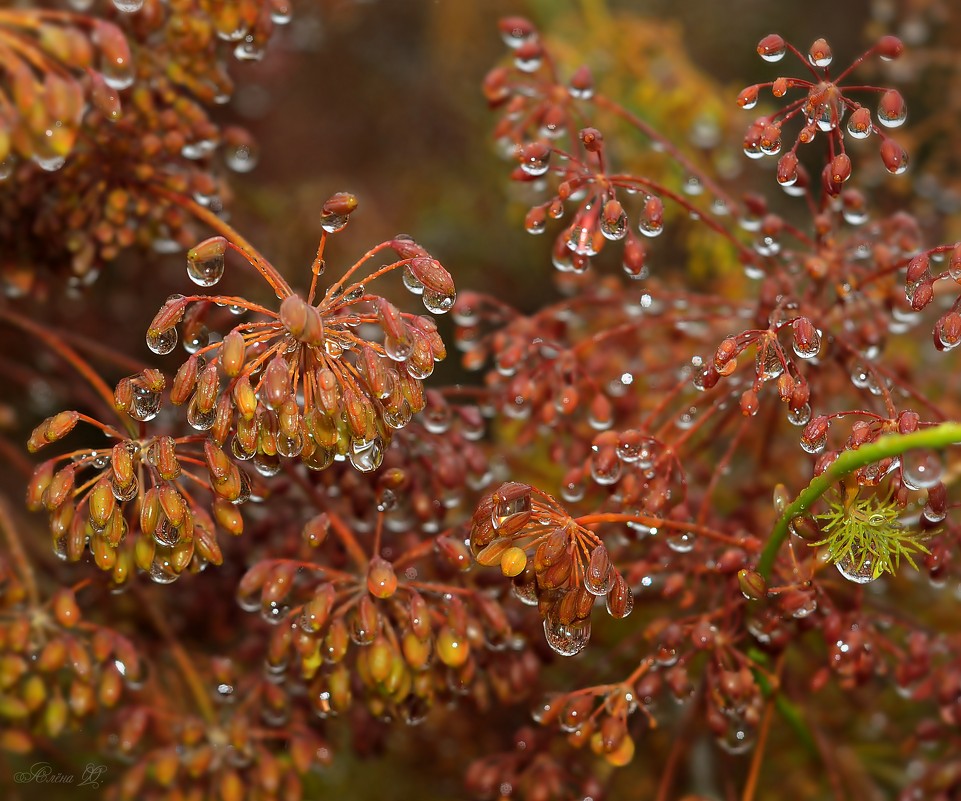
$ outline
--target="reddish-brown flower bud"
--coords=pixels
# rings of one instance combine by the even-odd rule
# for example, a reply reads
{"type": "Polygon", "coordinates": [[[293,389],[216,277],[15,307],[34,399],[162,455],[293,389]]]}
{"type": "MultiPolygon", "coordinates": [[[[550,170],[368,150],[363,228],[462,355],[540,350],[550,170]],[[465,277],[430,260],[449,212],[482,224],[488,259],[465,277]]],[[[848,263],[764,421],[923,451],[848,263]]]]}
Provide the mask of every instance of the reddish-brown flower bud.
{"type": "Polygon", "coordinates": [[[908,163],[908,156],[904,149],[896,142],[892,139],[888,138],[882,142],[880,152],[883,164],[888,171],[893,174],[901,174],[907,169],[908,163]]]}
{"type": "Polygon", "coordinates": [[[79,413],[75,411],[64,411],[47,419],[33,431],[28,441],[28,449],[31,453],[35,452],[45,445],[56,441],[64,437],[75,427],[79,417],[79,413]]]}
{"type": "Polygon", "coordinates": [[[367,580],[368,591],[375,597],[382,599],[389,598],[396,592],[398,581],[391,563],[376,555],[371,560],[368,567],[367,580]]]}
{"type": "Polygon", "coordinates": [[[876,47],[876,49],[881,58],[885,60],[893,60],[899,57],[904,51],[904,46],[902,41],[898,37],[891,35],[886,35],[881,37],[876,47]]]}
{"type": "Polygon", "coordinates": [[[245,355],[245,344],[244,337],[238,330],[234,329],[225,336],[222,344],[221,355],[221,364],[226,375],[230,377],[236,377],[240,372],[243,366],[245,355]]]}
{"type": "Polygon", "coordinates": [[[809,60],[814,66],[821,67],[825,67],[829,65],[834,57],[831,49],[825,39],[819,38],[811,46],[808,53],[809,60]]]}
{"type": "Polygon", "coordinates": [[[319,311],[316,307],[309,304],[298,295],[289,295],[282,303],[280,309],[280,320],[293,337],[307,344],[317,347],[322,346],[325,340],[323,320],[319,311]]]}
{"type": "Polygon", "coordinates": [[[53,613],[57,623],[65,628],[74,628],[79,622],[81,618],[81,613],[74,594],[72,590],[66,589],[58,589],[54,595],[52,602],[53,613]]]}
{"type": "Polygon", "coordinates": [[[754,108],[758,102],[759,88],[757,85],[752,85],[742,89],[736,100],[738,106],[747,110],[754,108]]]}
{"type": "MultiPolygon", "coordinates": [[[[585,65],[581,65],[574,72],[571,77],[569,85],[571,96],[576,98],[583,99],[589,98],[593,94],[594,88],[594,80],[590,68],[585,65]]],[[[560,123],[556,129],[560,131],[560,123]]],[[[553,109],[560,109],[554,105],[553,109]]]]}
{"type": "Polygon", "coordinates": [[[847,126],[848,131],[854,138],[865,138],[873,131],[873,125],[870,111],[865,107],[859,107],[851,115],[848,121],[847,126]]]}
{"type": "Polygon", "coordinates": [[[243,518],[237,505],[223,498],[216,497],[212,505],[212,511],[215,522],[228,533],[235,536],[240,535],[243,531],[243,518]]]}
{"type": "Polygon", "coordinates": [[[40,464],[34,471],[28,485],[26,496],[26,502],[27,508],[31,511],[38,511],[42,508],[44,504],[43,500],[45,492],[50,485],[54,474],[55,462],[51,460],[40,464]]]}
{"type": "Polygon", "coordinates": [[[748,416],[752,416],[756,414],[759,409],[759,399],[757,394],[752,388],[744,392],[741,396],[740,403],[740,407],[743,415],[748,416]]]}
{"type": "Polygon", "coordinates": [[[267,405],[272,409],[279,409],[290,393],[290,377],[288,363],[279,353],[268,362],[262,383],[262,388],[267,405]]]}
{"type": "Polygon", "coordinates": [[[248,421],[253,420],[257,407],[257,400],[256,395],[250,383],[249,376],[244,374],[235,383],[232,391],[233,403],[239,415],[248,421]]]}
{"type": "Polygon", "coordinates": [[[833,158],[830,164],[830,173],[831,179],[834,184],[840,184],[846,181],[850,178],[852,170],[852,166],[850,158],[844,153],[840,153],[833,158]]]}
{"type": "Polygon", "coordinates": [[[782,57],[786,47],[784,39],[779,34],[769,34],[761,39],[757,46],[757,53],[766,60],[774,61],[782,57]]]}
{"type": "Polygon", "coordinates": [[[432,291],[445,296],[451,296],[455,294],[455,288],[453,280],[449,272],[436,259],[419,257],[411,260],[407,265],[411,272],[427,291],[432,291]]]}
{"type": "Polygon", "coordinates": [[[68,464],[54,474],[44,494],[43,503],[47,510],[52,511],[66,502],[73,492],[76,469],[75,464],[68,464]]]}

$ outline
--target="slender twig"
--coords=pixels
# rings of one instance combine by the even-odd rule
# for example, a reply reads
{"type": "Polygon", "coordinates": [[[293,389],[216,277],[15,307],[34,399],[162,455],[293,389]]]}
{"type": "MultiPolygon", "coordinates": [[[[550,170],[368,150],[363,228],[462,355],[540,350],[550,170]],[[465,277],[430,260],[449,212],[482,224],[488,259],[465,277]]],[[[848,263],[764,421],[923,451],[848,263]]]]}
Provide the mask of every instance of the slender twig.
{"type": "Polygon", "coordinates": [[[39,595],[34,572],[29,559],[17,533],[12,514],[8,505],[6,498],[0,495],[0,526],[3,530],[9,545],[9,552],[25,586],[31,607],[36,608],[39,604],[39,595]]]}

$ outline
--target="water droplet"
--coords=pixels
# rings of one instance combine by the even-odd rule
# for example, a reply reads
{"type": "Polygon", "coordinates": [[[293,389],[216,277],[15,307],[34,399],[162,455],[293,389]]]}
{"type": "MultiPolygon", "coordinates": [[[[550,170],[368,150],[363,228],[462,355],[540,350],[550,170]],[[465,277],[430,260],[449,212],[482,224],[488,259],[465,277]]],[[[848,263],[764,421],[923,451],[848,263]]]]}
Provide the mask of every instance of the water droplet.
{"type": "Polygon", "coordinates": [[[810,454],[818,454],[822,452],[826,446],[827,440],[827,431],[825,430],[821,435],[815,438],[809,438],[805,436],[801,436],[800,444],[803,450],[810,454]]]}
{"type": "Polygon", "coordinates": [[[511,592],[520,602],[527,606],[538,606],[538,601],[537,590],[535,581],[531,580],[530,582],[513,582],[511,585],[511,592]]]}
{"type": "Polygon", "coordinates": [[[190,334],[191,335],[184,340],[183,345],[185,351],[190,354],[194,354],[209,344],[210,340],[210,333],[206,326],[200,326],[190,334]]]}
{"type": "Polygon", "coordinates": [[[593,480],[600,485],[607,485],[614,484],[620,477],[622,470],[622,462],[616,458],[609,458],[609,454],[603,452],[595,446],[593,446],[590,462],[590,469],[593,480]]]}
{"type": "Polygon", "coordinates": [[[260,475],[268,478],[276,475],[280,472],[281,466],[280,459],[275,455],[269,455],[258,451],[252,460],[254,467],[260,475]]]}
{"type": "Polygon", "coordinates": [[[426,309],[430,312],[436,314],[445,314],[453,307],[456,300],[456,294],[452,293],[448,295],[443,293],[425,289],[422,295],[422,301],[426,309]]]}
{"type": "Polygon", "coordinates": [[[780,61],[784,56],[787,48],[783,46],[776,49],[768,49],[760,53],[761,58],[767,62],[772,63],[780,61]]]}
{"type": "Polygon", "coordinates": [[[855,551],[848,551],[835,565],[839,573],[849,581],[859,584],[869,583],[875,579],[872,558],[859,552],[855,551]]]}
{"type": "Polygon", "coordinates": [[[888,128],[897,128],[905,123],[907,116],[907,108],[903,103],[896,109],[887,109],[883,104],[878,106],[877,113],[877,117],[880,124],[888,128]]]}
{"type": "Polygon", "coordinates": [[[804,426],[809,422],[811,415],[811,408],[809,404],[805,404],[796,409],[789,408],[787,416],[789,423],[796,426],[804,426]]]}
{"type": "Polygon", "coordinates": [[[234,55],[238,60],[245,61],[259,61],[263,58],[265,51],[264,47],[258,43],[253,35],[248,33],[244,37],[236,46],[234,50],[234,55]]]}
{"type": "Polygon", "coordinates": [[[869,125],[865,127],[861,126],[856,116],[852,116],[848,121],[846,128],[846,131],[848,135],[857,140],[862,140],[867,138],[871,135],[872,129],[869,125]]]}
{"type": "Polygon", "coordinates": [[[64,165],[66,160],[64,156],[55,155],[46,157],[38,155],[33,155],[33,161],[44,170],[50,172],[54,172],[58,170],[64,165]]]}
{"type": "Polygon", "coordinates": [[[687,553],[693,550],[696,541],[696,537],[692,532],[682,531],[674,531],[667,536],[665,541],[670,549],[677,553],[687,553]]]}
{"type": "Polygon", "coordinates": [[[513,524],[526,522],[531,517],[531,497],[529,493],[522,493],[511,494],[494,503],[491,512],[491,523],[494,529],[498,530],[507,526],[513,527],[513,524]]]}
{"type": "Polygon", "coordinates": [[[602,215],[600,222],[600,229],[603,236],[608,239],[614,241],[621,240],[626,236],[628,229],[628,220],[626,212],[621,212],[619,216],[612,220],[602,215]]]}
{"type": "Polygon", "coordinates": [[[589,641],[591,633],[591,624],[589,619],[565,624],[553,619],[550,614],[543,622],[546,641],[552,650],[562,656],[574,656],[585,648],[589,641]]]}
{"type": "Polygon", "coordinates": [[[783,373],[784,367],[781,361],[779,352],[769,343],[766,347],[762,346],[758,347],[756,354],[755,364],[756,374],[759,380],[766,381],[772,380],[777,378],[783,373]]]}
{"type": "Polygon", "coordinates": [[[116,500],[120,502],[126,502],[132,500],[138,494],[139,485],[136,476],[134,476],[128,487],[124,488],[119,485],[115,479],[111,478],[111,490],[116,500]]]}
{"type": "Polygon", "coordinates": [[[154,583],[161,584],[170,584],[177,580],[180,576],[174,570],[169,560],[158,552],[150,566],[149,571],[149,577],[154,583]]]}
{"type": "Polygon", "coordinates": [[[348,304],[357,302],[365,295],[366,291],[365,285],[361,283],[355,285],[344,293],[342,297],[344,303],[348,304]]]}
{"type": "Polygon", "coordinates": [[[515,56],[514,63],[517,69],[523,72],[531,73],[537,71],[540,67],[542,63],[542,58],[540,54],[536,54],[532,53],[526,57],[515,56]]]}
{"type": "Polygon", "coordinates": [[[946,516],[946,509],[936,509],[929,503],[923,507],[922,514],[924,519],[931,523],[937,524],[943,522],[946,516]]]}
{"type": "Polygon", "coordinates": [[[390,428],[397,429],[403,428],[409,423],[413,416],[411,408],[405,399],[401,404],[398,409],[394,411],[385,409],[383,416],[384,421],[390,428]]]}
{"type": "Polygon", "coordinates": [[[259,154],[256,146],[250,143],[245,143],[226,148],[224,154],[224,158],[228,168],[238,173],[247,173],[254,169],[259,160],[259,154]]]}
{"type": "Polygon", "coordinates": [[[703,185],[699,179],[695,176],[692,175],[687,177],[682,187],[684,193],[690,196],[700,196],[703,192],[703,185]]]}
{"type": "Polygon", "coordinates": [[[928,450],[912,450],[904,453],[901,458],[902,482],[909,490],[916,490],[929,489],[937,484],[941,480],[942,470],[941,460],[935,452],[928,450]]]}
{"type": "Polygon", "coordinates": [[[132,418],[141,422],[145,422],[151,420],[156,417],[159,412],[161,403],[161,398],[160,393],[153,392],[146,388],[141,386],[135,386],[133,390],[133,401],[128,413],[132,418]]]}
{"type": "Polygon", "coordinates": [[[146,343],[149,349],[154,353],[158,355],[166,355],[173,351],[177,344],[178,340],[178,333],[176,328],[172,328],[165,331],[159,332],[148,332],[146,336],[146,343]]]}
{"type": "Polygon", "coordinates": [[[664,230],[663,222],[642,218],[639,223],[638,228],[641,233],[645,236],[652,238],[659,236],[664,230]]]}
{"type": "Polygon", "coordinates": [[[393,360],[399,362],[406,361],[412,351],[412,343],[409,338],[397,339],[386,335],[384,343],[384,349],[388,357],[393,360]]]}
{"type": "Polygon", "coordinates": [[[224,273],[225,267],[224,255],[220,254],[207,259],[187,259],[187,274],[189,279],[196,284],[203,287],[212,287],[220,281],[224,273]]]}
{"type": "MultiPolygon", "coordinates": [[[[593,229],[586,227],[574,225],[570,230],[566,242],[568,249],[578,255],[590,257],[597,254],[597,250],[594,244],[593,229]]],[[[568,267],[571,268],[575,267],[572,261],[568,267]]]]}
{"type": "Polygon", "coordinates": [[[338,214],[330,211],[326,211],[321,213],[321,226],[326,233],[331,234],[340,232],[345,228],[349,221],[349,214],[338,214]]]}
{"type": "Polygon", "coordinates": [[[405,265],[403,269],[403,282],[407,290],[416,295],[420,295],[423,294],[425,288],[423,283],[415,276],[409,265],[405,265]]]}
{"type": "Polygon", "coordinates": [[[365,442],[357,440],[352,441],[348,457],[354,468],[361,472],[367,473],[378,469],[382,463],[385,449],[381,437],[375,437],[369,441],[365,442]]]}
{"type": "Polygon", "coordinates": [[[128,60],[118,59],[114,62],[105,59],[101,64],[101,74],[106,84],[111,88],[119,91],[127,88],[133,84],[134,80],[134,72],[128,60]]]}
{"type": "Polygon", "coordinates": [[[303,435],[298,432],[293,436],[288,436],[278,433],[276,443],[276,448],[279,455],[288,458],[293,458],[300,455],[304,447],[304,440],[303,435]]]}
{"type": "Polygon", "coordinates": [[[741,716],[737,714],[727,715],[730,719],[725,733],[717,738],[718,746],[727,753],[734,755],[746,753],[752,749],[755,743],[756,736],[754,727],[747,724],[741,716]]]}
{"type": "Polygon", "coordinates": [[[216,419],[216,410],[212,408],[206,411],[201,410],[196,394],[195,394],[188,405],[187,416],[187,420],[190,426],[199,431],[209,431],[213,426],[216,419]]]}
{"type": "Polygon", "coordinates": [[[653,452],[656,447],[655,441],[650,438],[623,438],[618,442],[617,453],[619,459],[626,463],[638,462],[641,469],[647,469],[653,462],[653,452]]]}

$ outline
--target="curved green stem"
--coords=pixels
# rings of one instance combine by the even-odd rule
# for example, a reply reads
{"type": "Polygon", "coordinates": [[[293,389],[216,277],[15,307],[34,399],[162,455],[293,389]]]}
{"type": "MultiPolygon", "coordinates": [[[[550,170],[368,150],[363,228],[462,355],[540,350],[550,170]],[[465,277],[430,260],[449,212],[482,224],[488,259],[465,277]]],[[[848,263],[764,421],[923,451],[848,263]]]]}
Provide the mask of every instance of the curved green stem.
{"type": "Polygon", "coordinates": [[[887,458],[898,456],[911,449],[922,448],[940,449],[953,444],[961,444],[961,423],[948,422],[908,434],[891,434],[883,436],[874,442],[853,450],[843,452],[821,475],[815,477],[793,502],[788,505],[777,521],[758,562],[758,573],[765,578],[769,578],[777,555],[787,535],[790,520],[805,513],[822,495],[842,477],[865,465],[887,458]]]}

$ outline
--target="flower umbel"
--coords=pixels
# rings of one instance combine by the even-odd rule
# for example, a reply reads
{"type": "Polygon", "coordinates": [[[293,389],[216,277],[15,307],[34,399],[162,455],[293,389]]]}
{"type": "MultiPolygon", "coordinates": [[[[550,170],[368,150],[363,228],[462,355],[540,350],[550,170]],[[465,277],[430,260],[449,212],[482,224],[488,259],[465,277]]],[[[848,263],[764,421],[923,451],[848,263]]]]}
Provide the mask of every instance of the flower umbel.
{"type": "Polygon", "coordinates": [[[843,575],[860,583],[872,581],[885,572],[895,575],[902,557],[914,568],[918,569],[912,555],[930,552],[923,542],[929,533],[904,527],[899,518],[901,511],[892,498],[885,499],[876,495],[860,498],[857,486],[841,492],[841,498],[829,501],[830,511],[817,516],[822,530],[827,536],[811,545],[828,545],[827,556],[843,575]]]}

